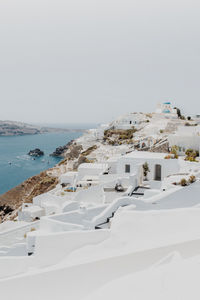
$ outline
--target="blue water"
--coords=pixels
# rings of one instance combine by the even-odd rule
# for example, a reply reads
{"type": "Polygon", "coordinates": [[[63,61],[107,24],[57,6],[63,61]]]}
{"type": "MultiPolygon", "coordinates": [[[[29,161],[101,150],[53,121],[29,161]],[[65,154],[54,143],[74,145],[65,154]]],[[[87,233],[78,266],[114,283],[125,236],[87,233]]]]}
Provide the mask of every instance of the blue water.
{"type": "Polygon", "coordinates": [[[9,137],[0,137],[0,194],[5,192],[19,184],[28,178],[39,173],[44,170],[54,166],[56,164],[62,159],[54,157],[48,156],[59,146],[65,145],[71,140],[81,136],[82,133],[78,132],[70,132],[68,133],[53,133],[34,135],[15,136],[9,137]],[[44,150],[45,155],[34,160],[27,154],[31,149],[40,148],[43,152],[44,150]]]}

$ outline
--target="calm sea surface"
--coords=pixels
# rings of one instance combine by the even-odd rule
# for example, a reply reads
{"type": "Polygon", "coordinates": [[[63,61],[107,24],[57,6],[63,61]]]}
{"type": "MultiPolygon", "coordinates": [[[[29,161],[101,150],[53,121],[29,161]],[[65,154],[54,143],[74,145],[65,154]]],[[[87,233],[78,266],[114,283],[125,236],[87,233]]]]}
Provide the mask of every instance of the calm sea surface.
{"type": "Polygon", "coordinates": [[[66,133],[52,133],[36,135],[15,136],[9,137],[0,137],[0,194],[5,192],[19,184],[28,178],[39,173],[43,170],[47,169],[53,166],[59,162],[61,158],[50,157],[49,154],[51,153],[59,146],[65,145],[67,143],[71,140],[77,138],[83,134],[79,132],[68,132],[66,133]],[[36,148],[39,148],[46,153],[45,155],[39,158],[34,159],[26,154],[31,150],[36,148]]]}

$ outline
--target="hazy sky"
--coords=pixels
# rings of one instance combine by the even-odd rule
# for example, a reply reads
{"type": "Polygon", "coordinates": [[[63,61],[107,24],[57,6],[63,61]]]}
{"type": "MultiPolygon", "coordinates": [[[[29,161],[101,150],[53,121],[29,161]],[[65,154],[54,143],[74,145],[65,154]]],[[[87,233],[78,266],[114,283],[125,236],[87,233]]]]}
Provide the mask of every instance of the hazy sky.
{"type": "Polygon", "coordinates": [[[131,111],[153,111],[157,103],[168,99],[188,113],[200,113],[200,2],[191,0],[186,1],[168,0],[163,1],[139,0],[11,0],[0,0],[0,99],[1,103],[0,112],[0,119],[8,119],[29,122],[75,122],[104,122],[112,119],[121,114],[131,111]]]}

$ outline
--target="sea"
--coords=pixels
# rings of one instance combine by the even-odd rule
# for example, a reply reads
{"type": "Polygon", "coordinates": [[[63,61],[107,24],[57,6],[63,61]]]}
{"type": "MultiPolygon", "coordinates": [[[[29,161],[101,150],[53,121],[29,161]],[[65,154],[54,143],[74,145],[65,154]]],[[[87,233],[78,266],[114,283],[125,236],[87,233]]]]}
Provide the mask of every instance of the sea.
{"type": "MultiPolygon", "coordinates": [[[[21,183],[28,178],[56,165],[61,159],[61,158],[49,156],[57,147],[62,146],[66,144],[70,141],[79,137],[83,134],[82,131],[68,131],[70,132],[58,133],[50,133],[33,135],[11,136],[5,137],[1,136],[0,139],[0,194],[2,194],[21,183]],[[40,157],[34,159],[27,154],[30,150],[35,148],[39,148],[44,152],[44,156],[40,157]]],[[[85,124],[80,127],[78,125],[73,127],[74,128],[76,127],[81,129],[85,129],[92,128],[90,124],[85,125],[85,124]]],[[[54,124],[53,126],[58,128],[62,126],[64,128],[68,128],[67,126],[59,125],[54,124]]]]}

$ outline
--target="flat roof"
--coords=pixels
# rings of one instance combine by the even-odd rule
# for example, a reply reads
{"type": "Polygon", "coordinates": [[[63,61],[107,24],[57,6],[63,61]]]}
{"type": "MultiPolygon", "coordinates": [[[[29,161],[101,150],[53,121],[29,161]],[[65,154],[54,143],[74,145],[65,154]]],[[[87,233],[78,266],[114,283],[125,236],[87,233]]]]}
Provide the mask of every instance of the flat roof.
{"type": "Polygon", "coordinates": [[[164,159],[164,157],[168,154],[166,153],[159,153],[144,151],[134,151],[130,153],[123,156],[121,157],[130,158],[142,158],[140,159],[145,158],[160,159],[164,159]]]}
{"type": "Polygon", "coordinates": [[[80,168],[84,168],[89,169],[87,168],[92,169],[103,169],[107,167],[108,167],[107,163],[83,163],[78,167],[80,168]]]}
{"type": "Polygon", "coordinates": [[[26,207],[25,207],[23,211],[35,212],[39,212],[44,209],[39,206],[33,205],[32,206],[26,207]]]}
{"type": "Polygon", "coordinates": [[[86,175],[78,182],[83,181],[91,180],[94,181],[99,181],[99,176],[95,175],[86,175]]]}

